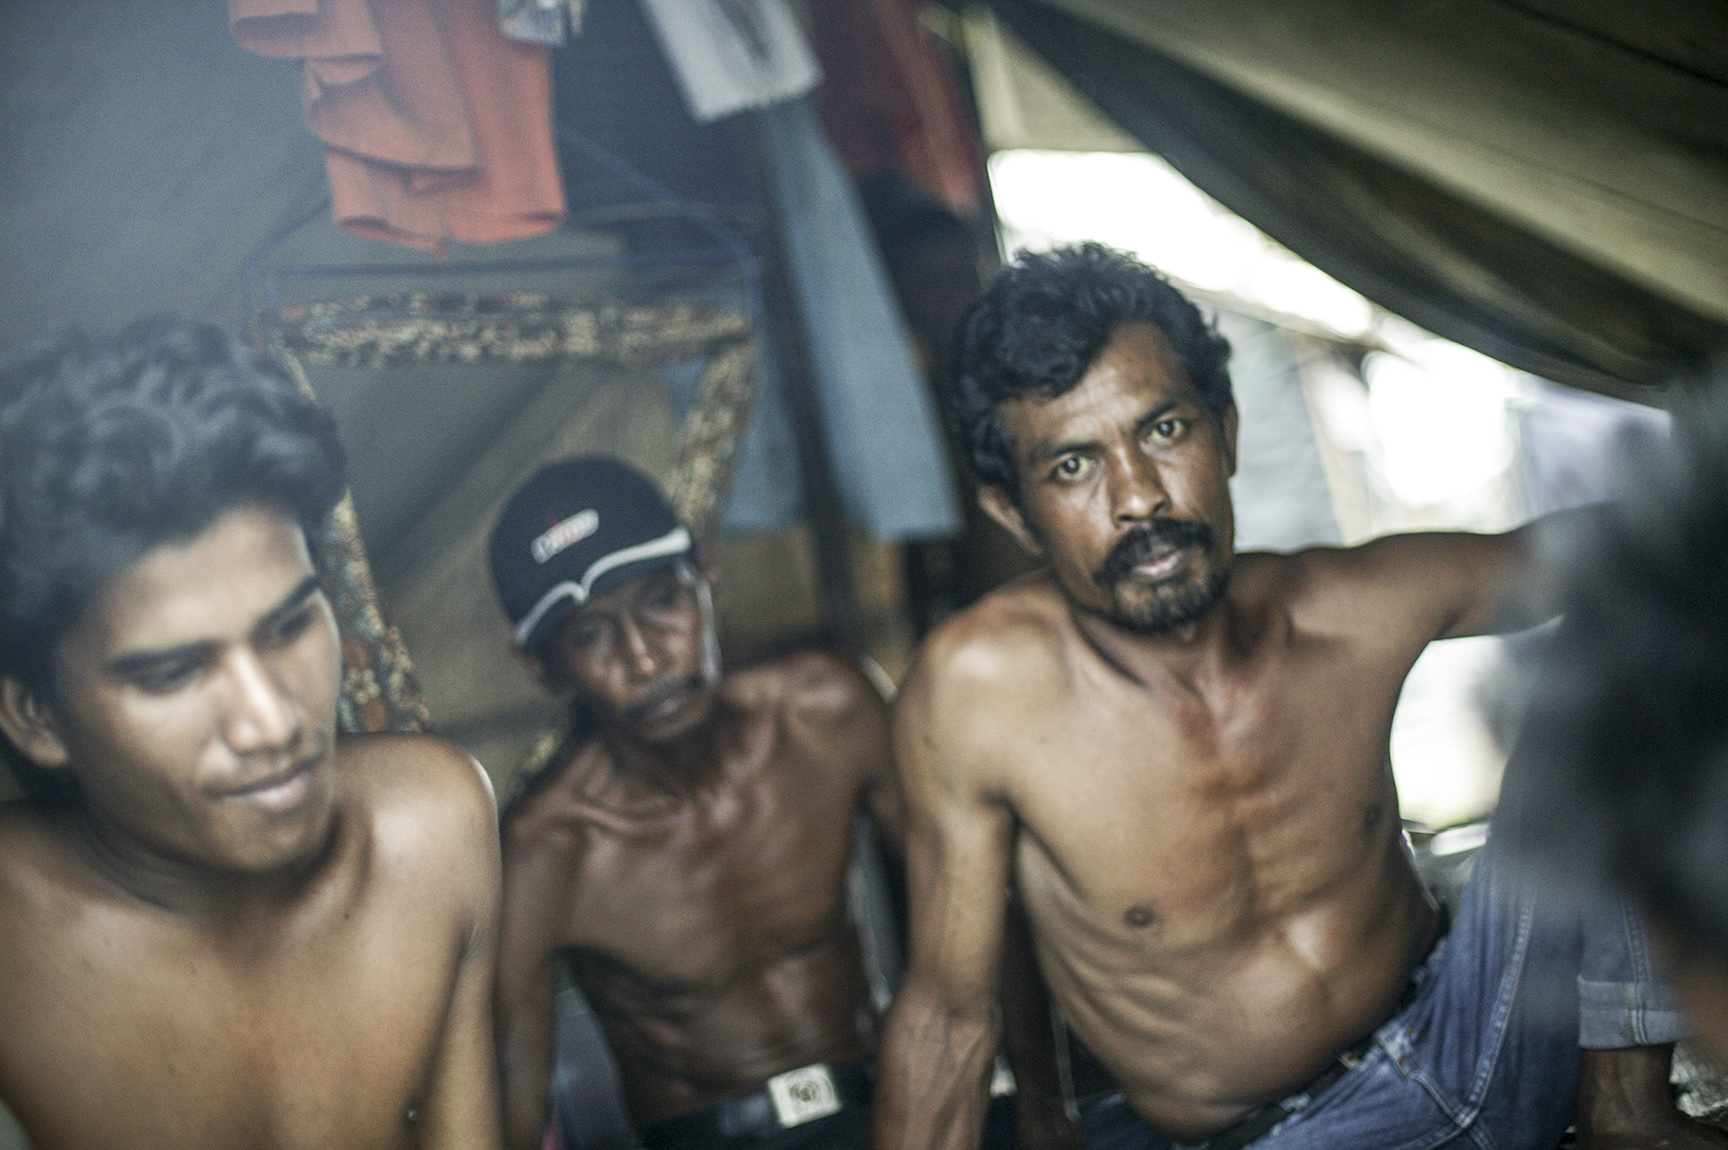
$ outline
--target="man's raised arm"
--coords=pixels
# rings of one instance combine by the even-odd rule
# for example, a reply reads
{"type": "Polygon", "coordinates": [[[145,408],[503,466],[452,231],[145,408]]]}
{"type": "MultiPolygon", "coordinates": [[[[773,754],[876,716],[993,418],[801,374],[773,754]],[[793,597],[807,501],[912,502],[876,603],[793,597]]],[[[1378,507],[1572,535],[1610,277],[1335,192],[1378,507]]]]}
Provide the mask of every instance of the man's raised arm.
{"type": "Polygon", "coordinates": [[[1421,633],[1411,636],[1419,642],[1522,630],[1552,619],[1557,609],[1548,563],[1576,533],[1587,530],[1596,510],[1589,507],[1547,515],[1506,533],[1424,532],[1383,536],[1346,551],[1318,551],[1307,553],[1330,563],[1351,589],[1347,610],[1357,618],[1406,620],[1421,633]]]}
{"type": "Polygon", "coordinates": [[[975,710],[947,705],[926,666],[911,677],[894,709],[894,745],[906,806],[906,838],[911,904],[911,939],[908,971],[885,1021],[879,1060],[879,1085],[874,1107],[874,1144],[877,1150],[976,1148],[986,1104],[987,1081],[998,1045],[997,980],[1013,829],[1010,810],[990,797],[966,765],[975,758],[962,749],[975,710]]]}

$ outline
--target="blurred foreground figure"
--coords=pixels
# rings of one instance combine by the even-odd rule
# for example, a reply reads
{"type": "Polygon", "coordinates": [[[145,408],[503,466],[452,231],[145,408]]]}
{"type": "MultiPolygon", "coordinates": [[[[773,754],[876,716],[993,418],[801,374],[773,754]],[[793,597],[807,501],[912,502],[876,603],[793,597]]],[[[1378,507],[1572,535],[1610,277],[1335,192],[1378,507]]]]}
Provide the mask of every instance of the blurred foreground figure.
{"type": "Polygon", "coordinates": [[[647,1147],[860,1146],[867,1135],[874,1025],[858,936],[847,916],[845,896],[855,813],[865,808],[891,833],[899,827],[898,801],[890,774],[886,707],[876,688],[852,664],[812,651],[722,676],[709,575],[697,559],[692,538],[651,480],[616,460],[589,456],[544,467],[513,496],[491,538],[492,571],[519,645],[549,691],[573,697],[573,733],[505,815],[505,923],[496,1004],[509,1144],[522,1150],[541,1145],[553,1066],[555,980],[565,961],[595,1010],[619,1063],[628,1107],[647,1147]]]}
{"type": "Polygon", "coordinates": [[[1563,618],[1551,636],[1533,649],[1520,675],[1529,703],[1515,760],[1523,779],[1519,797],[1520,834],[1548,863],[1607,882],[1634,898],[1666,953],[1683,1003],[1717,1058],[1728,1066],[1728,380],[1720,380],[1699,407],[1678,415],[1667,451],[1647,447],[1636,470],[1636,487],[1599,519],[1573,554],[1562,592],[1563,618]]]}
{"type": "Polygon", "coordinates": [[[1665,1096],[1668,1054],[1679,1020],[1647,978],[1635,934],[1538,917],[1538,893],[1504,874],[1490,845],[1448,925],[1417,877],[1402,833],[1387,741],[1404,676],[1430,641],[1527,627],[1543,614],[1506,596],[1527,584],[1532,528],[1502,536],[1417,533],[1287,555],[1234,553],[1231,493],[1237,426],[1224,341],[1172,285],[1122,254],[1091,246],[1020,258],[987,291],[964,325],[949,406],[979,474],[984,508],[1050,566],[955,615],[928,639],[895,707],[893,739],[906,802],[913,933],[910,968],[885,1026],[876,1145],[885,1149],[972,1146],[997,1022],[989,1007],[1011,881],[1024,901],[1043,971],[1069,1025],[1121,1087],[1080,1102],[1089,1145],[1099,1149],[1491,1147],[1552,1150],[1577,1113],[1585,1146],[1728,1145],[1681,1116],[1665,1096]]]}
{"type": "Polygon", "coordinates": [[[336,737],[340,661],[335,624],[308,550],[342,490],[342,459],[331,422],[274,363],[211,325],[159,320],[136,324],[111,342],[72,337],[34,347],[0,371],[0,746],[30,798],[0,810],[0,1093],[38,1148],[243,1147],[313,1150],[345,1146],[483,1148],[500,1144],[487,998],[494,967],[498,863],[490,788],[475,763],[447,744],[424,736],[336,737]]]}

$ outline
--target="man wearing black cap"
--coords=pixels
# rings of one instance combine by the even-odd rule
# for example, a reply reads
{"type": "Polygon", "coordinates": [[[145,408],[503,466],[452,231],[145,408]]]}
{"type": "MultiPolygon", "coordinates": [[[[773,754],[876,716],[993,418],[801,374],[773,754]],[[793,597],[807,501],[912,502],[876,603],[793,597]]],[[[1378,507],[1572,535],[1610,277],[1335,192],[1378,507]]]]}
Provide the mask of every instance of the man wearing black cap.
{"type": "Polygon", "coordinates": [[[491,568],[517,643],[547,689],[574,697],[573,734],[505,815],[505,912],[495,1007],[510,1146],[537,1147],[547,1119],[556,963],[565,960],[596,1011],[620,1065],[626,1102],[647,1146],[863,1146],[867,1136],[873,1025],[858,936],[847,918],[844,898],[854,813],[864,806],[893,835],[899,824],[883,698],[855,666],[809,651],[722,676],[711,588],[690,534],[649,479],[618,461],[593,456],[549,465],[511,499],[491,537],[491,568]]]}

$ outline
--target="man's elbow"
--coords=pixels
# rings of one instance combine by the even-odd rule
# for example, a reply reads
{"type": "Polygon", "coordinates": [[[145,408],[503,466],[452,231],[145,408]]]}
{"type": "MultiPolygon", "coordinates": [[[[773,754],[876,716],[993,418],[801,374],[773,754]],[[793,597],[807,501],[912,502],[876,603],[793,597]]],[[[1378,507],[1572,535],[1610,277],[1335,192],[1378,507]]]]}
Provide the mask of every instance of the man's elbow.
{"type": "Polygon", "coordinates": [[[907,1051],[941,1050],[946,1058],[962,1066],[976,1061],[985,1065],[993,1059],[1001,1027],[996,996],[987,989],[960,989],[923,976],[913,967],[898,990],[885,1019],[885,1045],[898,1046],[907,1051]]]}

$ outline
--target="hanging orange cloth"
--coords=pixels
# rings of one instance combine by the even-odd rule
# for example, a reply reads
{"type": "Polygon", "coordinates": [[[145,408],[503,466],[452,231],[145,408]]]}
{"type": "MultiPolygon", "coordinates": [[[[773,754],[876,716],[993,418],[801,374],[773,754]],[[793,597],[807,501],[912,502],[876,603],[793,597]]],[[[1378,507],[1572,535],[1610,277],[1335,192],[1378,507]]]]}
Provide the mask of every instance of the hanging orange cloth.
{"type": "Polygon", "coordinates": [[[302,58],[307,125],[324,142],[335,220],[354,235],[440,250],[446,241],[492,242],[538,235],[558,225],[565,207],[551,126],[548,49],[507,40],[497,28],[495,0],[230,0],[231,29],[241,46],[266,56],[302,58]]]}
{"type": "Polygon", "coordinates": [[[885,169],[896,170],[937,199],[961,211],[975,210],[984,182],[983,164],[959,85],[950,66],[919,21],[917,0],[810,0],[812,39],[827,81],[817,93],[824,125],[850,173],[860,177],[885,169]]]}

